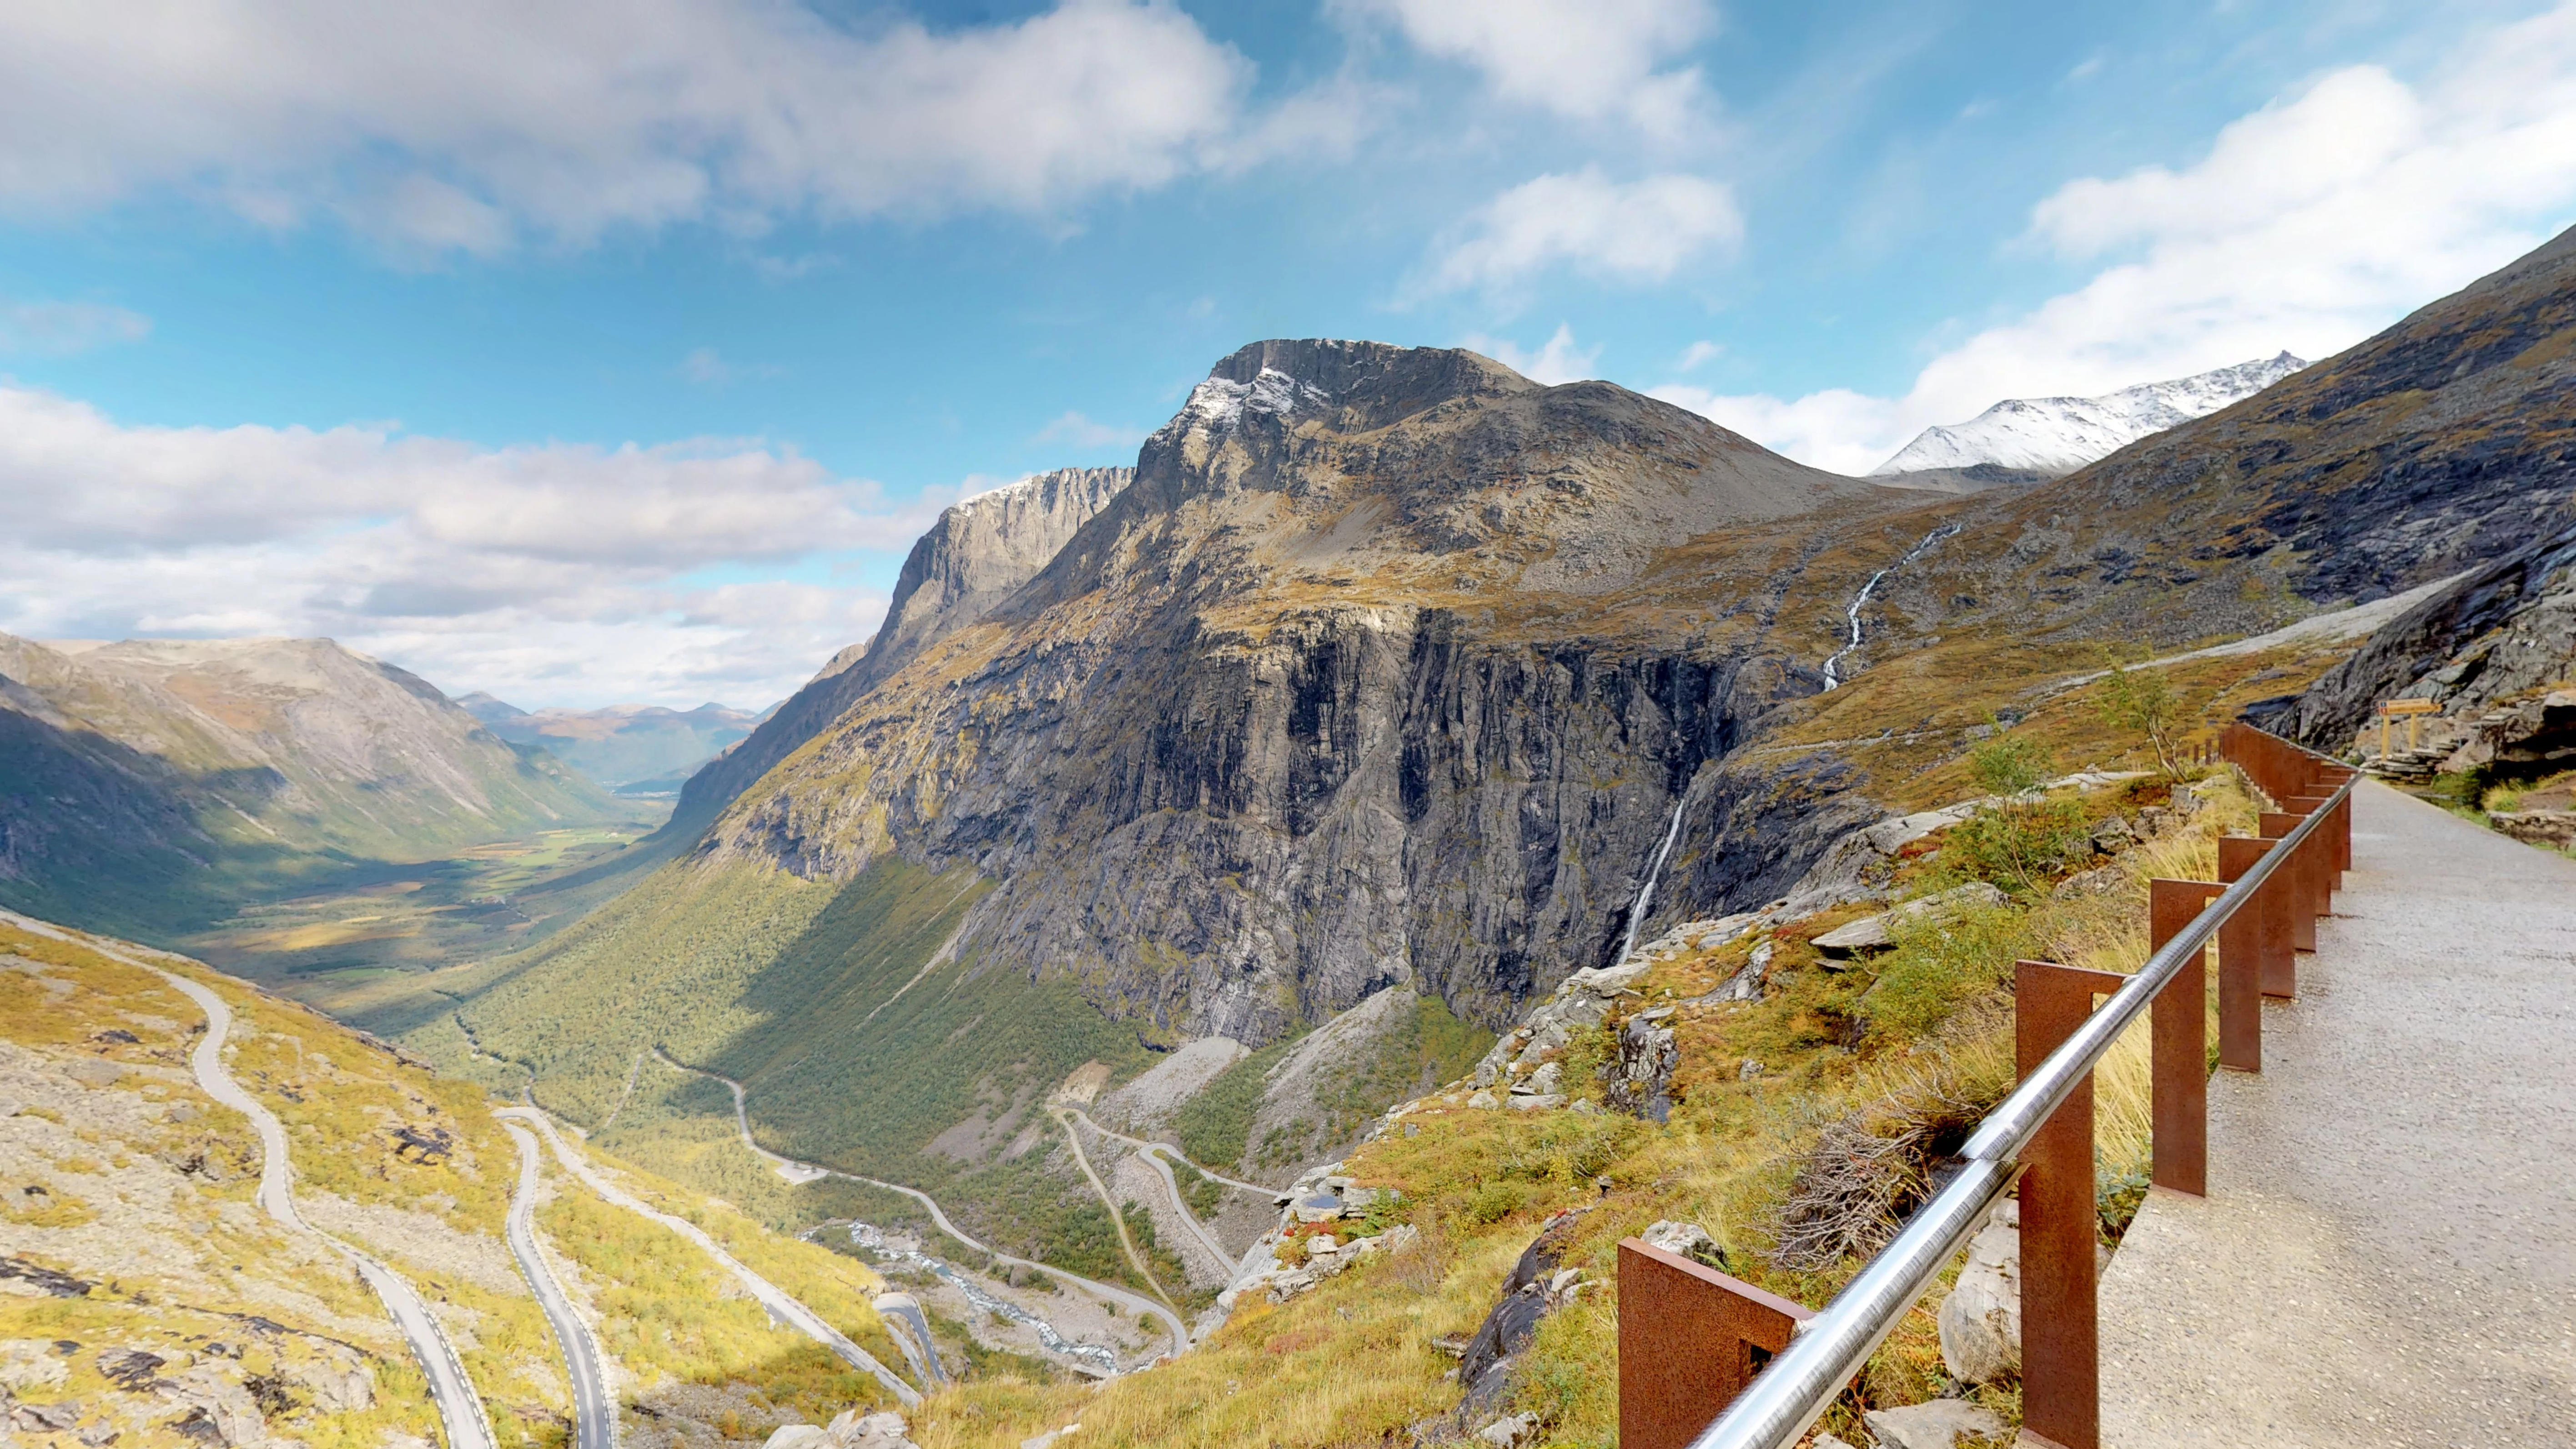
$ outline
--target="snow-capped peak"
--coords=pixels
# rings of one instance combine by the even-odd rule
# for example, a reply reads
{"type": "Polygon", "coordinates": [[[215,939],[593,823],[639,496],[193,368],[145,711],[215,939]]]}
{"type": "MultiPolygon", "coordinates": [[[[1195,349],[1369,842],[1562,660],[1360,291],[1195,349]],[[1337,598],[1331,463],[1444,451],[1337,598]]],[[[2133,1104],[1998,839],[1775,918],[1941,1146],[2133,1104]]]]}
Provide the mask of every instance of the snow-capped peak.
{"type": "Polygon", "coordinates": [[[1966,423],[1928,428],[1872,472],[1872,476],[1990,464],[2056,476],[2068,473],[2153,433],[2214,412],[2254,394],[2308,365],[2285,350],[2276,356],[2174,380],[2147,384],[2092,398],[2064,397],[2004,400],[1966,423]]]}

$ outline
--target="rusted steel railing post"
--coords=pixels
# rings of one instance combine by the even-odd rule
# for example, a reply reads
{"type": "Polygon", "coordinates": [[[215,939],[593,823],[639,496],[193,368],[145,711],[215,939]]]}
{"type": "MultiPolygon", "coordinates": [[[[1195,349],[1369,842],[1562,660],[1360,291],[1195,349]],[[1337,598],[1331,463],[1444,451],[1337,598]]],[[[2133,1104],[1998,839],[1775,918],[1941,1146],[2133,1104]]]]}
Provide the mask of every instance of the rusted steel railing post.
{"type": "MultiPolygon", "coordinates": [[[[2264,974],[2263,950],[2265,903],[2259,899],[2219,926],[2218,945],[2220,1066],[2250,1073],[2261,1071],[2262,1043],[2260,1008],[2264,974]]],[[[2243,876],[2274,842],[2240,837],[2223,837],[2218,841],[2220,882],[2233,882],[2243,876]]]]}
{"type": "MultiPolygon", "coordinates": [[[[2316,859],[2314,851],[2303,849],[2296,851],[2275,878],[2283,883],[2280,895],[2286,907],[2288,938],[2293,951],[2315,951],[2316,890],[2319,884],[2312,869],[2316,859]]],[[[2298,814],[2266,811],[2259,816],[2259,830],[2263,839],[2280,839],[2287,836],[2305,818],[2298,814]]]]}
{"type": "MultiPolygon", "coordinates": [[[[2152,1182],[2158,1186],[2199,1196],[2206,1193],[2207,1086],[2208,1081],[2206,949],[2177,972],[2151,1007],[2152,1075],[2152,1182]]],[[[2217,883],[2164,879],[2150,880],[2150,951],[2161,949],[2224,889],[2217,883]]]]}
{"type": "Polygon", "coordinates": [[[1703,1265],[1632,1237],[1618,1244],[1617,1273],[1620,1443],[1623,1449],[1684,1449],[1744,1388],[1769,1358],[1784,1349],[1809,1310],[1703,1265]]]}
{"type": "MultiPolygon", "coordinates": [[[[2063,1449],[2099,1449],[2099,1378],[2093,1087],[2089,1074],[2040,1128],[2022,1159],[2027,1169],[2020,1185],[2023,1416],[2026,1433],[2063,1449]]],[[[2093,1011],[2093,996],[2115,993],[2128,979],[2122,975],[2025,959],[2016,965],[2016,1049],[2018,1074],[2026,1078],[2093,1011]]]]}

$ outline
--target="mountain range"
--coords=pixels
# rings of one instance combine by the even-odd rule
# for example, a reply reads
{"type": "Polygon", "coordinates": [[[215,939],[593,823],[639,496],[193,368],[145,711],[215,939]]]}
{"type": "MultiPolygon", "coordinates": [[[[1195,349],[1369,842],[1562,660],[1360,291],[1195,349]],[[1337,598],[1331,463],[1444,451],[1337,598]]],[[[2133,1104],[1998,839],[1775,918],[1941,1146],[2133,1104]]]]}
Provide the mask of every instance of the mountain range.
{"type": "MultiPolygon", "coordinates": [[[[916,548],[890,621],[691,784],[672,827],[687,843],[649,878],[468,993],[458,1021],[576,1118],[607,1112],[643,1049],[745,1083],[752,1121],[781,1151],[925,1186],[1008,1241],[1042,1242],[1030,1171],[1076,1183],[1062,1157],[1024,1158],[1033,1102],[1087,1060],[1121,1078],[1212,1040],[1261,1050],[1198,1089],[1223,1096],[1259,1073],[1226,1150],[1243,1173],[1321,1162],[1438,1055],[1433,1042],[1503,1029],[1573,972],[1615,959],[1622,940],[1776,899],[1845,831],[1959,789],[1968,729],[2120,650],[2193,648],[2417,586],[2505,549],[2515,521],[2563,502],[2522,378],[2558,327],[2569,269],[2547,254],[2519,275],[2436,304],[2374,341],[2048,483],[1962,495],[1808,470],[1696,416],[1601,382],[1542,387],[1473,352],[1322,341],[1259,342],[1220,362],[1124,477],[1025,483],[1021,513],[955,511],[916,548]],[[1377,1083],[1321,1110],[1317,1072],[1377,1083]],[[1310,1062],[1286,1044],[1330,1024],[1334,1050],[1310,1062]],[[1818,693],[1836,653],[1843,687],[1818,693]]],[[[2234,710],[2256,664],[2207,674],[2200,708],[2234,710]]],[[[2176,410],[2225,389],[2169,389],[2176,410]]]]}
{"type": "Polygon", "coordinates": [[[544,828],[623,818],[623,807],[542,751],[515,750],[417,676],[323,640],[263,639],[42,643],[0,635],[0,902],[74,923],[171,933],[204,924],[241,899],[274,894],[356,860],[403,859],[544,828]]]}
{"type": "Polygon", "coordinates": [[[749,734],[771,711],[750,712],[708,702],[685,712],[658,706],[620,705],[584,710],[556,707],[527,712],[480,691],[454,701],[504,740],[523,745],[540,746],[593,781],[627,795],[673,795],[700,766],[749,734]]]}
{"type": "Polygon", "coordinates": [[[2056,478],[2107,456],[2140,439],[2244,400],[2309,364],[2285,351],[2275,356],[2177,379],[2135,386],[2097,397],[2057,397],[2003,400],[1965,423],[1928,428],[1871,472],[1872,477],[1985,467],[2056,478]]]}
{"type": "MultiPolygon", "coordinates": [[[[1601,1276],[1619,1234],[1696,1215],[1730,1270],[1815,1301],[1848,1266],[1781,1267],[1779,1207],[1822,1125],[1874,1121],[1926,1065],[1982,1041],[2009,1082],[1993,962],[1908,943],[1864,972],[1817,957],[1814,938],[1973,862],[1946,837],[1870,854],[1886,821],[1977,796],[1969,754],[2001,728],[2068,769],[2146,758],[2100,708],[2108,664],[2161,668],[2192,741],[2250,708],[2328,744],[2394,688],[2513,708],[2576,672],[2569,581],[2576,573],[2576,231],[2331,359],[2274,361],[2125,395],[2112,421],[2175,417],[2061,477],[1971,491],[1909,472],[1856,480],[1805,468],[1693,414],[1599,381],[1546,387],[1471,351],[1315,339],[1258,341],[1220,360],[1128,468],[1045,473],[950,508],[911,551],[885,624],[693,775],[659,836],[537,886],[573,903],[511,947],[426,965],[399,1004],[350,1011],[444,1075],[245,995],[260,1090],[346,1159],[336,1190],[366,1208],[412,1193],[414,1241],[492,1256],[499,1135],[461,1076],[585,1130],[589,1147],[689,1180],[686,1216],[730,1223],[713,1193],[968,1305],[922,1329],[974,1363],[932,1442],[1008,1446],[1082,1418],[1085,1442],[1431,1442],[1503,1407],[1437,1348],[1476,1331],[1516,1261],[1601,1276]],[[995,1358],[993,1295],[1028,1289],[1025,1258],[1098,1302],[1114,1365],[1195,1344],[1154,1374],[1043,1389],[1082,1354],[995,1358]],[[476,1171],[453,1185],[412,1171],[398,1145],[437,1102],[476,1171]],[[1665,1116],[1602,1085],[1661,1070],[1665,1116]],[[1381,1264],[1341,1275],[1341,1233],[1378,1241],[1381,1264]],[[2365,603],[2350,629],[2273,632],[2365,603]],[[331,1111],[343,1086],[394,1115],[331,1111]]],[[[419,679],[316,640],[50,647],[0,640],[0,898],[145,921],[203,886],[574,818],[616,804],[535,746],[515,748],[419,679]]],[[[691,1380],[626,1419],[655,1443],[749,1442],[747,1383],[811,1384],[811,1370],[656,1331],[629,1342],[639,1361],[686,1342],[691,1380]]],[[[1603,1437],[1609,1300],[1564,1290],[1514,1389],[1568,1441],[1603,1437]]],[[[141,979],[66,1037],[7,1045],[82,1084],[153,1061],[173,1088],[186,1010],[141,979]]],[[[2103,871],[2089,843],[2053,875],[1996,892],[1993,951],[2120,952],[2057,887],[2103,871]]],[[[2113,782],[2069,803],[2125,830],[2250,824],[2256,804],[2219,777],[2188,797],[2113,782]]],[[[601,1324],[678,1322],[673,1302],[613,1296],[668,1273],[558,1202],[601,1324]]],[[[1874,1401],[1947,1391],[1929,1328],[1910,1323],[1868,1372],[1874,1401]]],[[[523,1310],[454,1272],[440,1280],[498,1341],[537,1342],[523,1310]]],[[[11,933],[1,986],[33,1001],[52,948],[11,933]]],[[[548,1401],[545,1375],[493,1359],[468,1366],[548,1401]]],[[[893,1355],[892,1317],[841,1315],[893,1355]]],[[[391,976],[385,963],[317,962],[314,975],[391,976]]],[[[2056,447],[2106,418],[2062,409],[2056,447]]],[[[2117,1236],[2117,1167],[2106,1167],[2104,1234],[2117,1236]]],[[[45,1129],[0,1116],[0,1147],[45,1129]]],[[[736,1253],[789,1252],[743,1232],[736,1253]]]]}

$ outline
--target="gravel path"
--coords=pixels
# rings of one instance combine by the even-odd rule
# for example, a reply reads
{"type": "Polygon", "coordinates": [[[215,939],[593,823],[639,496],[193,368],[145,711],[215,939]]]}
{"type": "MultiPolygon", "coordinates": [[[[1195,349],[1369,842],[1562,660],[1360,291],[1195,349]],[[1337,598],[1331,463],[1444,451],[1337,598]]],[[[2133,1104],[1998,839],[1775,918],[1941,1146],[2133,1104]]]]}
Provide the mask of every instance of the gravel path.
{"type": "Polygon", "coordinates": [[[2102,1281],[2103,1442],[2114,1449],[2576,1444],[2576,1200],[2569,1193],[2576,1127],[2576,862],[2514,841],[2369,781],[2355,790],[2354,870],[2318,932],[2318,952],[2300,957],[2297,1001],[2265,1004],[2263,1073],[2221,1073],[2210,1083],[2210,1196],[2152,1193],[2102,1281]]]}

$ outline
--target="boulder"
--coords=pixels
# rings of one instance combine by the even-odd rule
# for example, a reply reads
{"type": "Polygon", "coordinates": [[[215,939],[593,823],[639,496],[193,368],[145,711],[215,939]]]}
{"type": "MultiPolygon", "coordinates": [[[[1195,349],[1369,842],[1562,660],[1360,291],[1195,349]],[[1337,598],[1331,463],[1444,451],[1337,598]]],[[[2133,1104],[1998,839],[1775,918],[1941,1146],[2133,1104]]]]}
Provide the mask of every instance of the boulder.
{"type": "Polygon", "coordinates": [[[1476,1091],[1468,1098],[1467,1105],[1472,1108],[1491,1109],[1499,1107],[1502,1103],[1490,1089],[1476,1091]]]}
{"type": "Polygon", "coordinates": [[[1970,1384],[1990,1382],[2018,1371],[2021,1357],[2021,1316],[2018,1286],[2020,1240],[2017,1201],[2007,1198],[1970,1242],[1967,1262],[1936,1316],[1944,1366],[1955,1380],[1970,1384]]]}
{"type": "Polygon", "coordinates": [[[863,1414],[854,1408],[843,1412],[834,1418],[824,1435],[825,1449],[918,1449],[908,1437],[908,1425],[900,1414],[888,1410],[863,1414]]]}
{"type": "Polygon", "coordinates": [[[2117,855],[2136,845],[2140,836],[2125,817],[2115,814],[2106,818],[2096,826],[2090,838],[2094,851],[2106,855],[2117,855]]]}
{"type": "Polygon", "coordinates": [[[1992,1411],[1963,1401],[1942,1399],[1899,1408],[1871,1411],[1864,1415],[1865,1425],[1883,1449],[1955,1449],[1963,1435],[2001,1441],[2009,1438],[2006,1426],[1992,1411]]]}
{"type": "Polygon", "coordinates": [[[1779,915],[1783,918],[1805,915],[1858,901],[1883,898],[1902,847],[1916,839],[1969,818],[1976,809],[1974,801],[1940,809],[1891,818],[1846,833],[1829,846],[1813,867],[1793,886],[1779,915]]]}
{"type": "Polygon", "coordinates": [[[115,1084],[124,1074],[125,1068],[118,1063],[101,1058],[82,1058],[62,1068],[65,1074],[86,1087],[102,1088],[115,1084]]]}
{"type": "Polygon", "coordinates": [[[309,1394],[315,1409],[328,1413],[361,1411],[373,1407],[374,1381],[368,1365],[352,1351],[335,1348],[331,1356],[288,1368],[283,1376],[309,1394]]]}
{"type": "Polygon", "coordinates": [[[764,1442],[763,1449],[820,1449],[826,1437],[826,1430],[821,1426],[803,1423],[780,1425],[764,1442]]]}
{"type": "Polygon", "coordinates": [[[1561,1090],[1562,1070],[1560,1063],[1552,1061],[1541,1066],[1527,1078],[1514,1083],[1511,1089],[1515,1094],[1544,1095],[1557,1093],[1561,1090]]]}
{"type": "Polygon", "coordinates": [[[1653,1246],[1711,1267],[1725,1267],[1725,1253],[1700,1224],[1660,1219],[1638,1235],[1641,1240],[1653,1246]]]}
{"type": "Polygon", "coordinates": [[[1567,1099],[1563,1093],[1542,1094],[1516,1094],[1509,1098],[1509,1106],[1514,1109],[1526,1111],[1552,1110],[1565,1106],[1567,1099]]]}
{"type": "Polygon", "coordinates": [[[1474,1437],[1480,1443],[1498,1449],[1518,1449],[1536,1439],[1540,1421],[1535,1413],[1524,1412],[1496,1419],[1478,1431],[1474,1437]]]}
{"type": "Polygon", "coordinates": [[[2561,848],[2576,846],[2576,810],[2528,810],[2493,814],[2488,818],[2506,834],[2528,843],[2561,848]]]}

